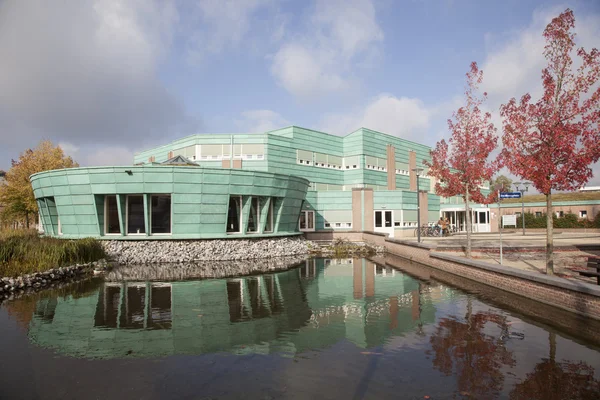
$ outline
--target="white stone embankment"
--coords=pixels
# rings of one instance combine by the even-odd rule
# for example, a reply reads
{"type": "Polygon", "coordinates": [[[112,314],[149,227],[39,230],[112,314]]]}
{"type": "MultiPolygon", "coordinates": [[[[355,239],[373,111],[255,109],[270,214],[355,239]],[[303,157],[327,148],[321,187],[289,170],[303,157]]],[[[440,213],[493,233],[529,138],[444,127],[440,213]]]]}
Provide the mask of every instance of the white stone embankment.
{"type": "Polygon", "coordinates": [[[182,263],[200,261],[250,260],[309,254],[311,242],[298,238],[275,238],[277,239],[229,240],[202,240],[128,241],[106,241],[102,242],[109,258],[121,265],[128,264],[182,263]]]}

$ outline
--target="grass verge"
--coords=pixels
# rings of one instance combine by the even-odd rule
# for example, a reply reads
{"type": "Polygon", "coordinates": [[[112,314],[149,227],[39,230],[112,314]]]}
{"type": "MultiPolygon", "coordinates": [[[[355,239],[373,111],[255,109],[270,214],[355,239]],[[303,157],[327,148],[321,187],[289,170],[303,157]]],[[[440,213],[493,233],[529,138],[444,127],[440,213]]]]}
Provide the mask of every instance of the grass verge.
{"type": "Polygon", "coordinates": [[[80,263],[92,262],[106,257],[103,248],[98,240],[91,238],[72,240],[66,240],[40,236],[35,230],[9,230],[0,232],[0,277],[14,277],[19,275],[45,271],[49,269],[80,263]]]}

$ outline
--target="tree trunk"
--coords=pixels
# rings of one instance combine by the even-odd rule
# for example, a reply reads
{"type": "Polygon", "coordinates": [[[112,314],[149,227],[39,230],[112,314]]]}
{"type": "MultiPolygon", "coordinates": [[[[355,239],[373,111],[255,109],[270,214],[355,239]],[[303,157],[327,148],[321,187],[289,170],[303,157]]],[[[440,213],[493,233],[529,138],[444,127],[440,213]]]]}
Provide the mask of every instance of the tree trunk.
{"type": "Polygon", "coordinates": [[[551,191],[546,195],[547,209],[547,232],[546,255],[546,275],[554,275],[553,254],[553,213],[552,206],[551,191]]]}
{"type": "Polygon", "coordinates": [[[29,219],[29,213],[27,213],[25,214],[26,220],[26,227],[28,230],[30,226],[29,219]]]}
{"type": "Polygon", "coordinates": [[[469,194],[468,185],[466,189],[465,202],[466,219],[467,237],[467,241],[466,256],[467,258],[471,258],[471,218],[469,204],[469,194]]]}

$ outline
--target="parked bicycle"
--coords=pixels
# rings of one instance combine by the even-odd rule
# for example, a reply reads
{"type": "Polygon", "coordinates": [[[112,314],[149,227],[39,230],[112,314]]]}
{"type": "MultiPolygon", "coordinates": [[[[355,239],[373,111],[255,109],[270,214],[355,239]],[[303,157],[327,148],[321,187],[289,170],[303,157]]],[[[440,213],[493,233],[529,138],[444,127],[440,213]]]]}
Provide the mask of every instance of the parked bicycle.
{"type": "Polygon", "coordinates": [[[428,224],[424,224],[420,227],[415,228],[414,235],[415,237],[419,235],[419,230],[420,232],[420,236],[423,237],[436,237],[440,236],[440,228],[438,225],[428,224]]]}

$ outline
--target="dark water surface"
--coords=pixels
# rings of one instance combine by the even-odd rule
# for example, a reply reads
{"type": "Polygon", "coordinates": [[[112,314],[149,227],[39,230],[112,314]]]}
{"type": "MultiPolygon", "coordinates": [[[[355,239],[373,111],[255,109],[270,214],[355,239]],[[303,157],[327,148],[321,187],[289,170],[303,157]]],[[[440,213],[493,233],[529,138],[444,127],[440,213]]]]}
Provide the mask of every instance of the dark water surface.
{"type": "Polygon", "coordinates": [[[600,354],[597,344],[573,339],[575,332],[565,334],[513,312],[506,311],[479,297],[433,281],[421,282],[400,271],[364,260],[316,260],[307,260],[304,266],[289,271],[238,278],[169,282],[105,281],[97,279],[75,285],[67,290],[54,290],[0,305],[0,398],[5,399],[239,399],[428,399],[469,398],[552,399],[600,399],[600,354]]]}

